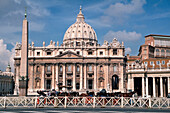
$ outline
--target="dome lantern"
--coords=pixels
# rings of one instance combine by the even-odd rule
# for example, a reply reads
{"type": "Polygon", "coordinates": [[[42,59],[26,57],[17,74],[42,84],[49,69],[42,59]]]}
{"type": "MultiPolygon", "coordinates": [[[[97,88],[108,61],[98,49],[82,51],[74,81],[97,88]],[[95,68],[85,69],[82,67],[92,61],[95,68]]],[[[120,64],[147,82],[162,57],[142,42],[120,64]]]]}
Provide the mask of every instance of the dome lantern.
{"type": "Polygon", "coordinates": [[[80,5],[80,10],[78,15],[77,16],[77,22],[84,22],[84,15],[82,13],[82,9],[80,5]]]}

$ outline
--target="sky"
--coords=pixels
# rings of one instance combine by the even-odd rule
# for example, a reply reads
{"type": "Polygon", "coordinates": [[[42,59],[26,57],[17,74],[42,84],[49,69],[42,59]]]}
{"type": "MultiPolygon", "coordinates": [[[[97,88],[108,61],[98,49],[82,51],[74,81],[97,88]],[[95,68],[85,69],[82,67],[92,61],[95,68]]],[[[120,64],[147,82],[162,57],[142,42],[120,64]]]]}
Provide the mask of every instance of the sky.
{"type": "Polygon", "coordinates": [[[15,46],[17,41],[21,43],[22,33],[22,22],[24,18],[25,7],[27,7],[27,19],[29,22],[29,43],[34,42],[36,46],[42,46],[44,40],[46,43],[46,45],[49,45],[51,40],[55,41],[56,43],[58,40],[60,45],[62,43],[65,32],[76,20],[77,15],[79,12],[80,4],[82,7],[82,11],[84,15],[86,23],[92,26],[96,33],[99,44],[102,45],[105,39],[110,42],[116,37],[121,43],[123,41],[125,46],[126,54],[137,55],[140,45],[144,44],[145,39],[144,36],[151,34],[170,35],[170,0],[0,0],[0,64],[0,70],[4,70],[9,63],[13,67],[13,58],[15,54],[15,46]]]}

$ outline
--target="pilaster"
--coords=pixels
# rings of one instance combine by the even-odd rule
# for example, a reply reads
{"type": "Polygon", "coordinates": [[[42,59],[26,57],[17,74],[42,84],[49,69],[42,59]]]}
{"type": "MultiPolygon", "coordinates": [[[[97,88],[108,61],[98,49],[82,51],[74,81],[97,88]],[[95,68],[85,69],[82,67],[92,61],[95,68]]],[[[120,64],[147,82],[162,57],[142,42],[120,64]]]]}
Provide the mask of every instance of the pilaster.
{"type": "Polygon", "coordinates": [[[162,77],[160,77],[160,97],[163,97],[163,88],[162,77]]]}
{"type": "Polygon", "coordinates": [[[155,81],[155,77],[153,77],[153,97],[156,97],[156,92],[155,81]]]}
{"type": "Polygon", "coordinates": [[[145,80],[143,76],[142,78],[142,97],[146,96],[145,95],[145,85],[144,80],[145,80]]]}
{"type": "Polygon", "coordinates": [[[56,64],[56,85],[55,83],[57,92],[59,89],[58,85],[59,77],[58,71],[59,72],[58,64],[56,64]]]}
{"type": "Polygon", "coordinates": [[[87,67],[85,63],[84,66],[84,89],[87,89],[87,67]]]}
{"type": "Polygon", "coordinates": [[[76,89],[76,66],[75,65],[77,64],[73,64],[73,91],[77,90],[76,89]]]}
{"type": "Polygon", "coordinates": [[[97,64],[94,64],[94,89],[96,92],[97,88],[97,64]]]}
{"type": "Polygon", "coordinates": [[[83,88],[83,67],[81,63],[80,68],[80,90],[84,89],[83,88]]]}
{"type": "Polygon", "coordinates": [[[41,79],[42,77],[41,82],[41,89],[44,90],[45,88],[45,64],[41,64],[42,70],[42,72],[41,79]]]}

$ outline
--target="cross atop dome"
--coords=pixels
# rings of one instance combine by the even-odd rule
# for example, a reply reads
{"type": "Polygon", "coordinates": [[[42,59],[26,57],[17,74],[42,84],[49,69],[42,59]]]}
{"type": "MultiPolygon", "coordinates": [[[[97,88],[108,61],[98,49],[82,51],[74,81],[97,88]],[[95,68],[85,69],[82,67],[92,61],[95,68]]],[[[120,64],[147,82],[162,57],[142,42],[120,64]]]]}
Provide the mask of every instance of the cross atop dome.
{"type": "Polygon", "coordinates": [[[80,4],[80,10],[79,14],[82,14],[82,10],[81,12],[82,9],[80,4]]]}
{"type": "Polygon", "coordinates": [[[77,16],[77,22],[84,22],[84,15],[82,13],[82,8],[80,4],[80,10],[78,15],[77,16]]]}
{"type": "Polygon", "coordinates": [[[25,7],[25,20],[27,16],[27,7],[25,7]]]}

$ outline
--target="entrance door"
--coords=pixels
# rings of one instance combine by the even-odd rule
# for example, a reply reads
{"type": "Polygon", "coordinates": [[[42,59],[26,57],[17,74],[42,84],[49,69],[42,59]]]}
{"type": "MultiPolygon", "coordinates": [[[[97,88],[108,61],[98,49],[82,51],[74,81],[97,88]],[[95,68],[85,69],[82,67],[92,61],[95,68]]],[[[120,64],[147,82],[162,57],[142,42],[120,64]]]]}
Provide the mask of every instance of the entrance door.
{"type": "Polygon", "coordinates": [[[46,89],[51,89],[51,80],[47,80],[46,83],[46,89]]]}
{"type": "Polygon", "coordinates": [[[88,80],[88,88],[91,89],[93,88],[93,80],[88,80]]]}
{"type": "Polygon", "coordinates": [[[134,91],[137,92],[138,96],[141,96],[142,94],[142,77],[134,77],[134,91]]]}
{"type": "Polygon", "coordinates": [[[119,89],[119,79],[117,75],[113,75],[112,78],[112,90],[115,89],[119,89]]]}

